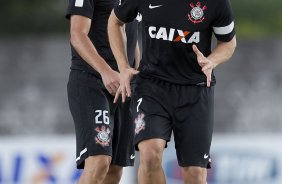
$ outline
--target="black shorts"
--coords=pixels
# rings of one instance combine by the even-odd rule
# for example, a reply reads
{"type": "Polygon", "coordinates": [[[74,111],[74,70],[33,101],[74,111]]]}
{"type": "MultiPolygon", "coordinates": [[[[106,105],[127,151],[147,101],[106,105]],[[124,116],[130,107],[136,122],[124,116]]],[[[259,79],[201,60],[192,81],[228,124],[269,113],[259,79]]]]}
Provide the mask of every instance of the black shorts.
{"type": "Polygon", "coordinates": [[[129,111],[130,100],[123,104],[121,103],[113,104],[114,97],[110,95],[104,86],[101,79],[87,72],[78,70],[71,70],[67,87],[68,91],[68,97],[70,110],[73,117],[75,126],[77,155],[76,160],[77,164],[77,168],[81,169],[84,168],[84,161],[87,157],[97,155],[108,155],[112,157],[112,164],[123,166],[132,166],[134,162],[134,147],[133,143],[134,131],[134,125],[132,122],[132,117],[129,111]]]}
{"type": "Polygon", "coordinates": [[[138,151],[138,143],[143,140],[155,138],[160,138],[167,141],[170,141],[172,131],[173,131],[178,162],[180,166],[184,167],[191,166],[198,166],[206,168],[210,168],[210,158],[209,154],[211,143],[213,128],[213,87],[205,87],[173,84],[165,81],[154,79],[145,78],[138,76],[136,83],[136,88],[132,99],[131,110],[133,115],[135,126],[135,138],[134,143],[136,147],[138,151]]]}

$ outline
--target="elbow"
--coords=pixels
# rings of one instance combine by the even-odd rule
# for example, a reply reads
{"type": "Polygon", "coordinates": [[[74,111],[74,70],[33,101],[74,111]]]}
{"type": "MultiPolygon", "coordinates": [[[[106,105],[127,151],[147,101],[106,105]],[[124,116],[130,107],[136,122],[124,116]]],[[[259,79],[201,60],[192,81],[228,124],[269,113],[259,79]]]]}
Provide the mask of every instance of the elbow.
{"type": "Polygon", "coordinates": [[[234,36],[231,42],[231,45],[230,45],[232,52],[232,56],[233,54],[234,53],[237,46],[237,43],[236,36],[234,36]]]}
{"type": "Polygon", "coordinates": [[[225,44],[227,50],[226,50],[228,54],[227,55],[229,59],[233,56],[234,53],[237,46],[236,36],[234,36],[232,40],[225,44]]]}
{"type": "Polygon", "coordinates": [[[81,45],[81,43],[80,45],[83,36],[88,36],[83,33],[76,31],[71,31],[70,38],[70,42],[72,46],[76,49],[81,45]]]}
{"type": "Polygon", "coordinates": [[[75,32],[71,32],[70,37],[70,42],[73,47],[76,48],[78,47],[80,42],[79,39],[79,34],[75,32]]]}

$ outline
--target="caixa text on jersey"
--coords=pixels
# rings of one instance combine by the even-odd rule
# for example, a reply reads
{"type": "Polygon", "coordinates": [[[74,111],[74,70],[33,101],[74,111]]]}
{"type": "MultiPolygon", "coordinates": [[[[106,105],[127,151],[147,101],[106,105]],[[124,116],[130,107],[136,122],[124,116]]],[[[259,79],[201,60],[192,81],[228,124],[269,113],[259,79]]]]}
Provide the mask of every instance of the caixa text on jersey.
{"type": "Polygon", "coordinates": [[[152,26],[151,25],[148,29],[149,34],[151,38],[156,39],[162,39],[166,41],[178,42],[189,43],[199,43],[200,41],[200,32],[192,32],[180,30],[178,29],[161,27],[159,28],[152,26]]]}

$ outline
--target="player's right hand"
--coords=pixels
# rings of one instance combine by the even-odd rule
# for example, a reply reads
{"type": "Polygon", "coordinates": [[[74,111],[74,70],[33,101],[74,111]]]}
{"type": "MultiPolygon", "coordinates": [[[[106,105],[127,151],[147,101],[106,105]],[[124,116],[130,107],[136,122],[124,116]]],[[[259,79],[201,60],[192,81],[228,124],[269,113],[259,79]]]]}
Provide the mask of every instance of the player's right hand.
{"type": "Polygon", "coordinates": [[[207,87],[210,87],[212,79],[212,72],[215,67],[215,64],[210,60],[202,54],[202,52],[198,49],[196,45],[193,45],[192,48],[195,53],[197,57],[198,63],[202,68],[202,72],[206,75],[207,79],[206,84],[207,82],[207,87]]]}
{"type": "Polygon", "coordinates": [[[110,69],[106,71],[105,71],[101,73],[100,72],[102,79],[103,83],[109,93],[114,96],[116,93],[119,87],[120,83],[119,77],[119,73],[111,69],[110,69]]]}
{"type": "Polygon", "coordinates": [[[130,97],[131,95],[131,91],[130,82],[133,76],[138,74],[140,72],[132,68],[127,68],[120,71],[120,85],[115,95],[114,102],[115,103],[116,103],[120,95],[122,96],[122,102],[124,103],[126,99],[126,97],[130,97]]]}

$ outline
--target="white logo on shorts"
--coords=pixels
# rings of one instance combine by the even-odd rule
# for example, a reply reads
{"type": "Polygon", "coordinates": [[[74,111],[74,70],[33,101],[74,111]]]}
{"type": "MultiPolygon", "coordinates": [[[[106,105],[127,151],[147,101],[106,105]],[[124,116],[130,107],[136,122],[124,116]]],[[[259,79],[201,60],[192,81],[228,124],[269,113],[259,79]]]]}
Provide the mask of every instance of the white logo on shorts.
{"type": "Polygon", "coordinates": [[[164,5],[156,5],[154,6],[150,4],[149,7],[149,9],[152,9],[157,8],[162,6],[164,5]]]}
{"type": "Polygon", "coordinates": [[[204,155],[204,159],[206,159],[210,156],[205,153],[204,155]]]}
{"type": "Polygon", "coordinates": [[[131,154],[130,159],[134,159],[135,157],[135,155],[133,154],[131,154]]]}
{"type": "Polygon", "coordinates": [[[140,115],[139,113],[137,117],[134,121],[135,125],[135,134],[138,134],[140,131],[145,129],[145,123],[144,118],[145,116],[142,112],[140,115]]]}

